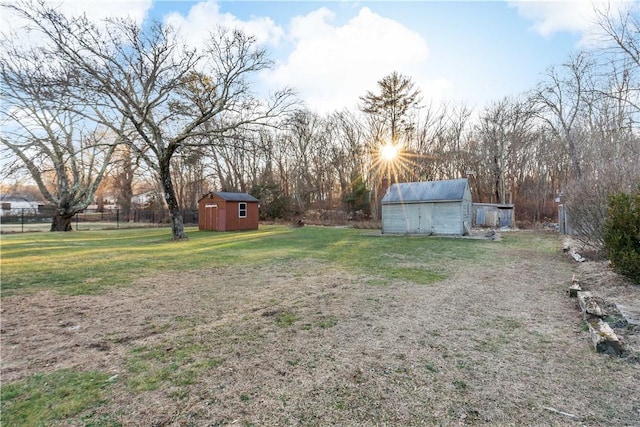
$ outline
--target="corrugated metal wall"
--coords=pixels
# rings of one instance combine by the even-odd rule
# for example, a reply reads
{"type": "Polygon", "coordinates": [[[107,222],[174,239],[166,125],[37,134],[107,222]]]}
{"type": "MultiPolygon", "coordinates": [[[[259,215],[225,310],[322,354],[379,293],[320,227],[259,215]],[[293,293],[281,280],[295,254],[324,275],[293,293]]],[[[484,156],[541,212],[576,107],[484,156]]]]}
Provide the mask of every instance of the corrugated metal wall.
{"type": "Polygon", "coordinates": [[[512,227],[514,224],[514,211],[513,206],[504,205],[504,206],[488,204],[476,204],[472,206],[475,213],[474,218],[474,225],[478,226],[493,227],[499,228],[500,227],[512,227]]]}

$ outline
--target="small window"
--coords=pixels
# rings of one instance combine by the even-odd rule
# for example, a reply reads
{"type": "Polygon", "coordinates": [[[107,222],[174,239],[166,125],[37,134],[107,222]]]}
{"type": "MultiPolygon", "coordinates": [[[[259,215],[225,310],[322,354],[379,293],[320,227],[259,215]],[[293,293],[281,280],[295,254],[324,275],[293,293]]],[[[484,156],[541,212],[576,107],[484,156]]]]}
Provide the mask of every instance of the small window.
{"type": "Polygon", "coordinates": [[[246,218],[247,216],[247,203],[243,202],[240,202],[239,205],[239,217],[242,218],[246,218]]]}

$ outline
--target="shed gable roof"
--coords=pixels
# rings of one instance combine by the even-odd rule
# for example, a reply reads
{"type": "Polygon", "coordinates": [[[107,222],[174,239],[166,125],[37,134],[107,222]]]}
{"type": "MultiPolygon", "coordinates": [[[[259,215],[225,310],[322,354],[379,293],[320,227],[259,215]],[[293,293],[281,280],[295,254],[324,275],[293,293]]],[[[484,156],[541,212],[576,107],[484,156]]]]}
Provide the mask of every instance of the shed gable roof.
{"type": "Polygon", "coordinates": [[[247,193],[227,192],[211,192],[202,197],[204,198],[210,195],[216,195],[222,199],[226,201],[250,202],[259,202],[259,200],[247,193]]]}
{"type": "Polygon", "coordinates": [[[468,180],[464,178],[451,180],[402,183],[392,184],[385,195],[382,200],[382,204],[414,203],[428,201],[434,202],[453,201],[460,201],[464,199],[465,190],[468,186],[468,180]]]}

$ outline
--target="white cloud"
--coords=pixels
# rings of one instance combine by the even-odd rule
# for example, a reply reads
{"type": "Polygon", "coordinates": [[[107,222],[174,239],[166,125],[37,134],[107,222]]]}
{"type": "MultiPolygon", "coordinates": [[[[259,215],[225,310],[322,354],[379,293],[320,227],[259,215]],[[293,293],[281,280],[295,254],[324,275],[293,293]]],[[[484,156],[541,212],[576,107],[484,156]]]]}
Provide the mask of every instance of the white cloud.
{"type": "Polygon", "coordinates": [[[246,33],[255,36],[258,43],[265,44],[277,45],[283,36],[283,30],[279,27],[268,17],[257,17],[247,21],[243,21],[229,13],[221,13],[218,2],[213,0],[198,3],[191,7],[186,17],[178,13],[171,13],[165,17],[165,22],[175,27],[184,36],[188,43],[194,46],[200,46],[202,42],[208,38],[209,34],[215,30],[217,26],[228,28],[240,29],[246,33]]]}
{"type": "Polygon", "coordinates": [[[588,1],[578,0],[558,2],[556,1],[533,1],[515,0],[509,2],[511,6],[516,8],[521,16],[529,20],[533,21],[533,29],[544,37],[548,38],[558,32],[566,32],[580,33],[584,31],[589,23],[588,18],[592,10],[592,4],[588,1]]]}
{"type": "Polygon", "coordinates": [[[295,17],[291,21],[289,38],[295,46],[289,56],[274,69],[265,74],[265,79],[275,86],[287,85],[297,88],[309,107],[323,113],[345,107],[353,107],[367,90],[376,90],[376,82],[394,70],[412,77],[419,85],[419,74],[423,72],[428,54],[428,45],[421,36],[398,22],[381,16],[364,7],[352,19],[342,26],[334,25],[335,16],[328,8],[320,8],[304,16],[295,17]]]}
{"type": "Polygon", "coordinates": [[[609,7],[612,13],[633,3],[628,0],[574,0],[554,1],[550,0],[544,1],[512,0],[508,3],[517,9],[519,14],[526,19],[533,21],[533,29],[545,38],[549,38],[557,33],[566,32],[578,34],[582,37],[580,45],[591,44],[594,34],[597,30],[594,23],[596,19],[596,10],[605,10],[609,7]]]}

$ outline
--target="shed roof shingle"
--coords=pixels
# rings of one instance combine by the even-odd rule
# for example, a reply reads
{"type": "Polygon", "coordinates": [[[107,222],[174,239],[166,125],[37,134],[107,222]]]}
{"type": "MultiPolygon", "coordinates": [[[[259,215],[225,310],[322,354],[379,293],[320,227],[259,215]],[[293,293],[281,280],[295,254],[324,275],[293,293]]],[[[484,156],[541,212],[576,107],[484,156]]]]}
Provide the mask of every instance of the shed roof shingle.
{"type": "Polygon", "coordinates": [[[465,178],[451,180],[401,183],[392,184],[382,200],[382,204],[413,203],[427,201],[454,201],[463,200],[465,189],[468,184],[468,180],[465,178]]]}
{"type": "Polygon", "coordinates": [[[259,200],[247,193],[227,192],[211,192],[211,194],[214,194],[226,201],[254,202],[259,202],[259,200]]]}

